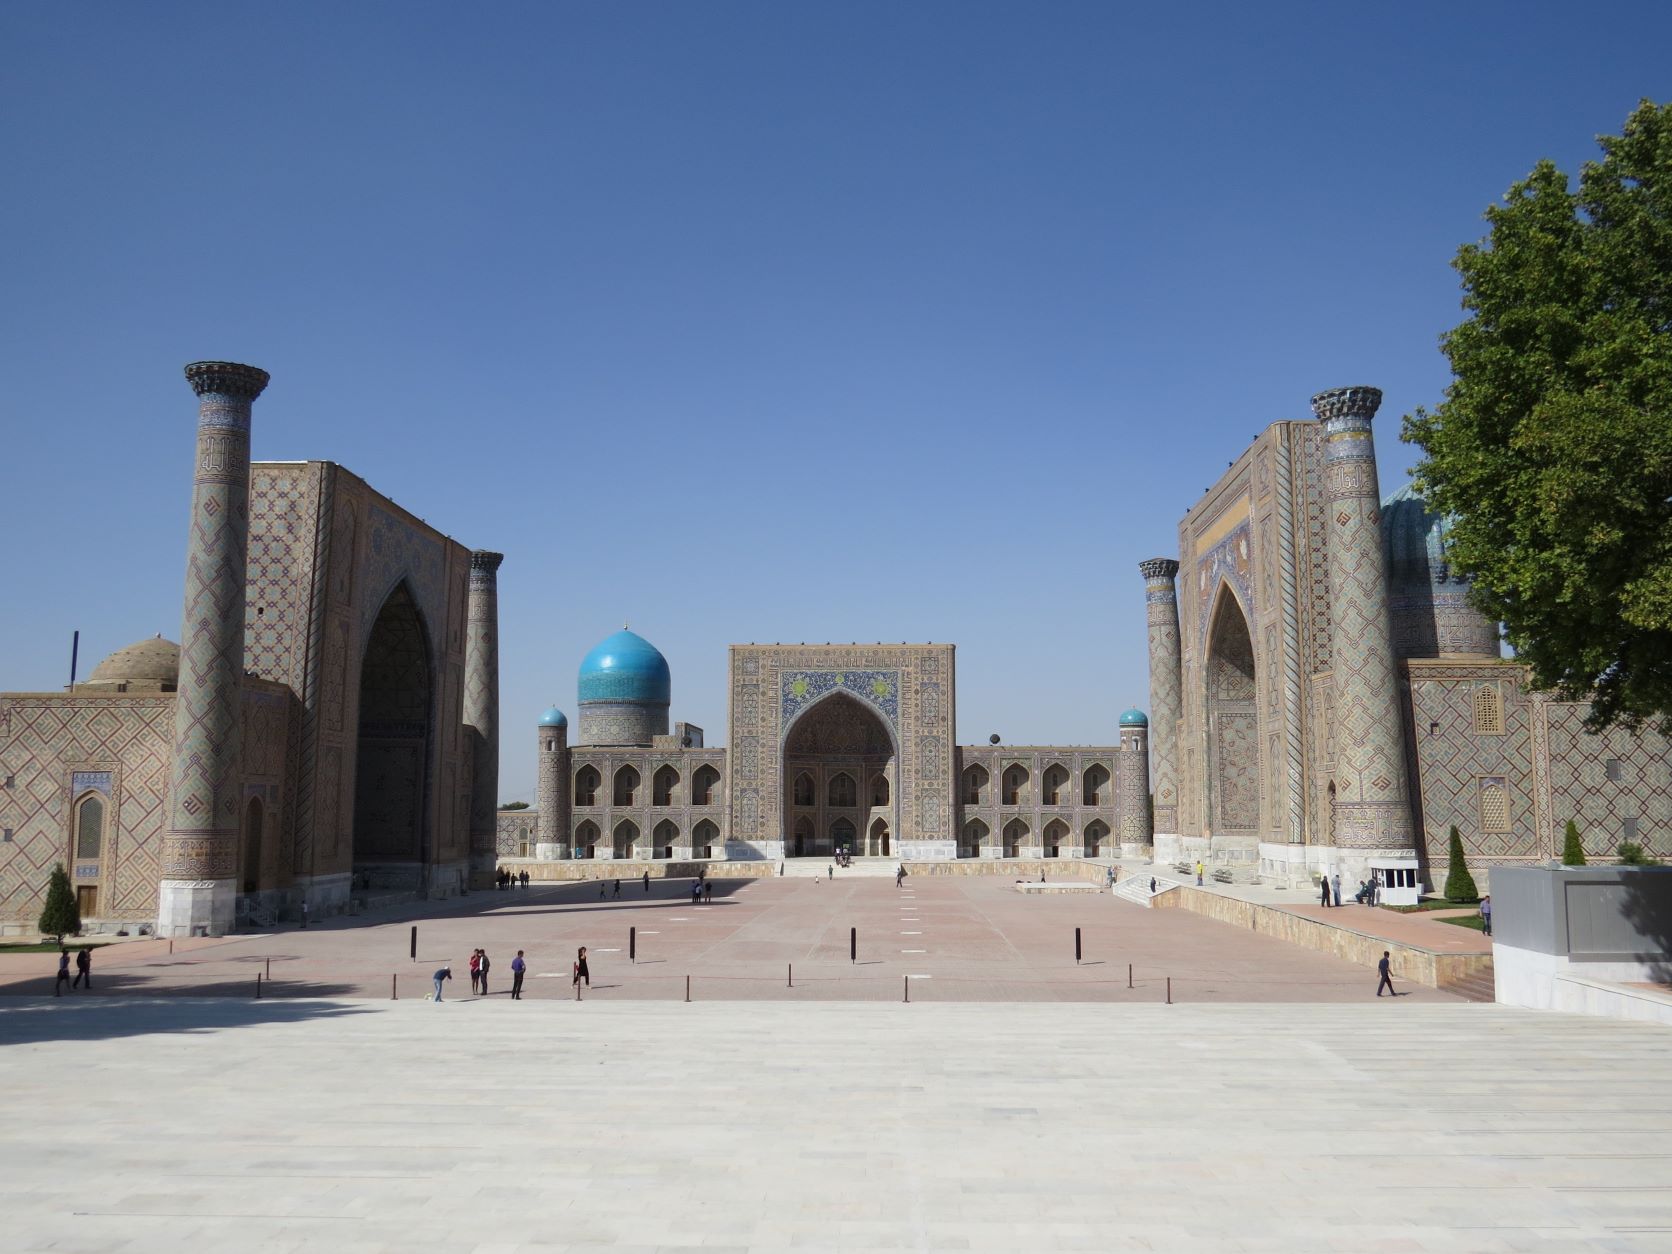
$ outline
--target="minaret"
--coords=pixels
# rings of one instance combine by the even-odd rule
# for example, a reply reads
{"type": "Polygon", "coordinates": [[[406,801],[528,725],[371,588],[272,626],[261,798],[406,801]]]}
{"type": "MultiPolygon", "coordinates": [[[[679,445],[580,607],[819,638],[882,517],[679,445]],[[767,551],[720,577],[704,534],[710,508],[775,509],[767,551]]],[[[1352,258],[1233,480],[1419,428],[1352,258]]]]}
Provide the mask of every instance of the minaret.
{"type": "Polygon", "coordinates": [[[497,867],[497,830],[499,738],[497,571],[505,556],[500,553],[474,549],[470,558],[467,629],[464,676],[463,721],[475,729],[469,840],[470,887],[492,888],[497,867]]]}
{"type": "Polygon", "coordinates": [[[1148,740],[1148,718],[1134,707],[1120,716],[1119,792],[1120,814],[1120,841],[1122,857],[1147,857],[1153,854],[1154,830],[1151,806],[1148,740]]]}
{"type": "Polygon", "coordinates": [[[1170,838],[1172,847],[1165,851],[1168,856],[1178,856],[1179,820],[1179,739],[1182,693],[1180,629],[1175,579],[1180,563],[1170,558],[1153,558],[1138,563],[1146,584],[1150,686],[1149,730],[1152,734],[1154,803],[1153,814],[1153,835],[1164,843],[1170,838]]]}
{"type": "Polygon", "coordinates": [[[199,398],[195,478],[189,533],[183,621],[166,831],[163,841],[156,935],[160,936],[223,935],[234,927],[241,793],[242,676],[244,672],[246,580],[252,403],[269,382],[268,372],[246,365],[224,362],[197,362],[185,367],[185,376],[199,398]]]}
{"type": "Polygon", "coordinates": [[[536,857],[543,860],[570,858],[569,750],[567,744],[567,717],[554,706],[541,715],[538,730],[537,794],[538,831],[536,841],[536,857]]]}
{"type": "Polygon", "coordinates": [[[1385,561],[1380,530],[1380,499],[1371,425],[1383,395],[1376,387],[1351,387],[1319,393],[1311,404],[1323,427],[1325,443],[1325,496],[1330,588],[1335,758],[1334,843],[1342,850],[1408,852],[1414,847],[1397,669],[1390,629],[1385,561]]]}

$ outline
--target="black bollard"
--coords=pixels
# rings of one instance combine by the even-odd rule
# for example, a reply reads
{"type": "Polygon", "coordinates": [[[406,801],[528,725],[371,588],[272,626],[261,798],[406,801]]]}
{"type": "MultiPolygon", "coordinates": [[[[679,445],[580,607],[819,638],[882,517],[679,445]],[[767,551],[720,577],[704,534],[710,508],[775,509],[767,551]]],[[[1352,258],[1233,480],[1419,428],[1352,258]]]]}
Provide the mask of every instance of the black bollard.
{"type": "Polygon", "coordinates": [[[270,982],[271,974],[270,964],[271,960],[269,956],[265,961],[265,973],[266,977],[270,982]]]}
{"type": "Polygon", "coordinates": [[[909,975],[904,977],[904,992],[903,1001],[909,1004],[909,975]]]}
{"type": "Polygon", "coordinates": [[[690,1003],[690,977],[688,974],[685,978],[685,1001],[690,1003]]]}
{"type": "Polygon", "coordinates": [[[262,999],[262,974],[258,972],[256,986],[255,999],[262,999]]]}
{"type": "Polygon", "coordinates": [[[629,948],[630,962],[636,962],[636,927],[630,927],[629,948]]]}
{"type": "Polygon", "coordinates": [[[856,963],[857,945],[857,931],[856,927],[850,927],[850,964],[856,963]]]}
{"type": "Polygon", "coordinates": [[[1082,936],[1080,927],[1075,927],[1075,956],[1076,964],[1079,965],[1082,958],[1082,936]]]}
{"type": "Polygon", "coordinates": [[[416,961],[417,940],[418,929],[416,925],[413,925],[410,930],[410,956],[413,961],[416,961]]]}
{"type": "Polygon", "coordinates": [[[1133,966],[1129,962],[1129,989],[1133,989],[1133,966]]]}
{"type": "Polygon", "coordinates": [[[1172,1004],[1171,993],[1171,980],[1169,975],[1166,981],[1166,1004],[1170,1005],[1172,1004]]]}
{"type": "Polygon", "coordinates": [[[391,980],[391,1000],[398,1000],[398,996],[397,985],[398,975],[392,973],[391,980]]]}
{"type": "Polygon", "coordinates": [[[787,987],[793,988],[793,964],[787,964],[787,987]]]}

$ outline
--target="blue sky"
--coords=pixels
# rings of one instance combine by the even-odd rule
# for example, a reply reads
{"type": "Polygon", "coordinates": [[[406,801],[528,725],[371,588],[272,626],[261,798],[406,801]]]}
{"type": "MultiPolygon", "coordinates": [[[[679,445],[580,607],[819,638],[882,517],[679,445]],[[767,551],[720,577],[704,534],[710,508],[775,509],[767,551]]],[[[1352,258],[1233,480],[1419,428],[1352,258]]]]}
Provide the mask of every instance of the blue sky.
{"type": "Polygon", "coordinates": [[[1398,416],[1439,398],[1449,376],[1436,337],[1459,318],[1454,251],[1482,233],[1481,212],[1545,155],[1574,171],[1641,98],[1672,99],[1672,5],[1155,6],[955,3],[378,4],[9,6],[0,9],[0,148],[7,170],[0,263],[0,516],[10,557],[0,617],[0,689],[47,690],[65,682],[71,630],[82,630],[84,667],[136,637],[177,634],[195,405],[179,367],[200,357],[249,361],[275,376],[256,410],[255,456],[338,460],[466,545],[502,549],[503,797],[531,793],[534,718],[553,699],[572,713],[579,657],[625,619],[665,651],[674,672],[674,714],[725,738],[725,645],[748,641],[931,640],[958,644],[960,739],[1107,744],[1122,707],[1148,703],[1140,558],[1175,553],[1177,519],[1258,431],[1327,387],[1368,382],[1386,390],[1378,439],[1384,489],[1400,483],[1413,453],[1397,441],[1398,416]]]}

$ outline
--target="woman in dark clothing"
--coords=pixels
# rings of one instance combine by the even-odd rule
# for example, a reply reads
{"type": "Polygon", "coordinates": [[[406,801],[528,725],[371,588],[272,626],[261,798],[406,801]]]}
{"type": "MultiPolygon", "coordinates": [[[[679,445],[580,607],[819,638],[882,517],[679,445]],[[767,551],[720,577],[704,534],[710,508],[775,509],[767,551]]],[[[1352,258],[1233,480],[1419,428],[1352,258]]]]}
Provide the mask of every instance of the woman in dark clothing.
{"type": "Polygon", "coordinates": [[[573,970],[573,982],[577,987],[584,981],[588,990],[590,987],[590,979],[587,960],[587,951],[585,946],[580,946],[578,951],[573,970]]]}

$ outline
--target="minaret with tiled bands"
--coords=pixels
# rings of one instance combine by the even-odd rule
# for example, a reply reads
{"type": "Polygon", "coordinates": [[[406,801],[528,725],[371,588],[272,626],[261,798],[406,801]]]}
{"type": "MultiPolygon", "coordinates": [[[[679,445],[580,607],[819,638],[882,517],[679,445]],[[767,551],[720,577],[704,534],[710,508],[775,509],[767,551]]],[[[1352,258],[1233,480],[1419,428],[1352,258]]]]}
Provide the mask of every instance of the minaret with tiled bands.
{"type": "Polygon", "coordinates": [[[1322,392],[1311,401],[1324,432],[1324,477],[1331,620],[1335,761],[1335,843],[1339,849],[1406,851],[1414,846],[1397,668],[1389,621],[1386,566],[1380,529],[1380,497],[1371,423],[1383,397],[1379,388],[1351,387],[1322,392]]]}
{"type": "Polygon", "coordinates": [[[199,398],[195,478],[189,531],[178,688],[176,697],[167,824],[163,841],[157,927],[158,936],[223,935],[234,927],[241,793],[242,680],[245,657],[245,614],[252,405],[270,380],[266,371],[234,362],[197,362],[185,367],[186,378],[199,398]]]}
{"type": "Polygon", "coordinates": [[[497,833],[496,826],[500,739],[499,724],[497,571],[505,557],[502,553],[474,549],[470,557],[464,678],[463,721],[474,729],[472,788],[469,828],[469,881],[472,888],[491,888],[497,867],[497,833]]]}
{"type": "Polygon", "coordinates": [[[1179,728],[1182,698],[1181,649],[1178,604],[1174,579],[1181,565],[1175,559],[1155,558],[1138,563],[1146,585],[1150,687],[1149,735],[1153,765],[1152,785],[1154,792],[1153,834],[1157,836],[1179,836],[1179,728]]]}
{"type": "Polygon", "coordinates": [[[538,828],[535,855],[539,860],[570,858],[571,811],[569,790],[570,754],[567,742],[567,719],[555,706],[548,709],[540,719],[538,729],[537,790],[538,828]]]}

